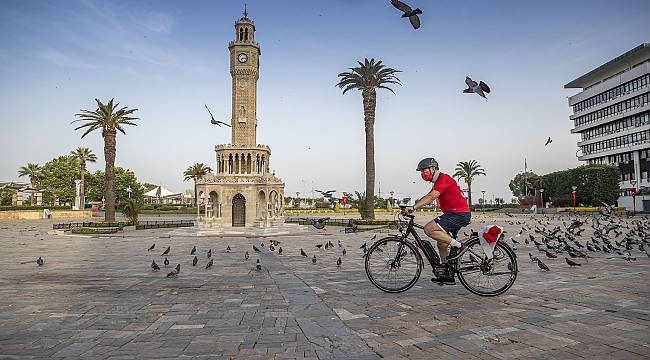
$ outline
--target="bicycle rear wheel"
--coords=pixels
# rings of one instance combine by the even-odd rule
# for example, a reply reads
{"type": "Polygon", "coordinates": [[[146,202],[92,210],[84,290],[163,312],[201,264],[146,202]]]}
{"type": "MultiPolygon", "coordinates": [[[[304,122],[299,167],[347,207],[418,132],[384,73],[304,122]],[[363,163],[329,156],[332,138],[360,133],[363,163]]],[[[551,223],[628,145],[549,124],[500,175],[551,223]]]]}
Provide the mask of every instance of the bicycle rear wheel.
{"type": "Polygon", "coordinates": [[[517,267],[516,255],[509,246],[500,241],[496,244],[491,261],[487,259],[478,239],[472,239],[466,243],[468,249],[458,261],[457,267],[458,277],[462,285],[468,290],[476,295],[485,296],[495,296],[505,293],[513,284],[516,279],[518,270],[517,267]]]}
{"type": "Polygon", "coordinates": [[[366,255],[365,264],[366,273],[371,283],[384,292],[393,293],[397,293],[405,291],[412,287],[418,280],[422,270],[423,262],[421,255],[413,245],[407,241],[402,240],[400,237],[389,237],[380,240],[373,244],[369,249],[366,255]]]}

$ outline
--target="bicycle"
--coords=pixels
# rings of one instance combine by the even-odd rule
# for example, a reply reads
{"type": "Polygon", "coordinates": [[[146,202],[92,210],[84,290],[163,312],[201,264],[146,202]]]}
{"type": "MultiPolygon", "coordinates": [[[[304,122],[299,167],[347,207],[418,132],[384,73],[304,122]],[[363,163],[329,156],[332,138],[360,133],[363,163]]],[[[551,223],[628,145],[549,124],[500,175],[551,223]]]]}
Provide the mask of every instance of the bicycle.
{"type": "MultiPolygon", "coordinates": [[[[505,241],[497,241],[495,245],[492,258],[488,259],[482,247],[477,233],[472,233],[465,241],[466,249],[456,260],[450,260],[446,266],[440,262],[440,258],[429,241],[421,239],[415,228],[424,229],[424,227],[414,222],[415,216],[404,212],[405,206],[400,206],[401,210],[396,216],[396,222],[401,235],[394,235],[379,240],[370,247],[365,255],[365,271],[372,284],[384,292],[393,293],[398,293],[406,291],[416,284],[421,274],[424,264],[420,249],[424,254],[437,278],[448,267],[453,274],[457,275],[462,285],[471,293],[481,296],[495,296],[505,293],[514,283],[518,273],[516,254],[505,241]],[[496,286],[492,288],[493,281],[500,281],[496,286]],[[386,274],[386,279],[381,279],[382,274],[386,274]],[[409,235],[413,235],[413,239],[409,239],[409,235]],[[404,218],[409,218],[407,223],[404,218]]],[[[456,239],[455,234],[450,234],[456,239]]]]}

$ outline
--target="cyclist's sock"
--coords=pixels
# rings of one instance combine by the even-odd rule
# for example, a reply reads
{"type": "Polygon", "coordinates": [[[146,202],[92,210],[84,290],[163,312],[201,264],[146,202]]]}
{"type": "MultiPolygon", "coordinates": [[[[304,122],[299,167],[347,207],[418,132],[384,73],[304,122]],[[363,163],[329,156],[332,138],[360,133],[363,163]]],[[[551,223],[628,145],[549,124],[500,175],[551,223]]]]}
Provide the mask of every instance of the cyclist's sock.
{"type": "Polygon", "coordinates": [[[455,239],[454,238],[450,244],[450,246],[458,248],[462,247],[462,243],[458,241],[455,239]]]}

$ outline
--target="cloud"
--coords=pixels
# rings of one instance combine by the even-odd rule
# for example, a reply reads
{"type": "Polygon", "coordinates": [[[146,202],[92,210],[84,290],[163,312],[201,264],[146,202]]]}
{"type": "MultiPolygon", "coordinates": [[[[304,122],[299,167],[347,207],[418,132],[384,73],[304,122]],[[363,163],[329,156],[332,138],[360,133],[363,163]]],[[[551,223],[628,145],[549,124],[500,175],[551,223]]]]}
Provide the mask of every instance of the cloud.
{"type": "Polygon", "coordinates": [[[39,57],[55,65],[62,67],[76,68],[85,69],[96,69],[97,66],[86,62],[80,59],[73,55],[69,55],[53,49],[49,49],[38,53],[39,57]]]}
{"type": "Polygon", "coordinates": [[[174,25],[174,19],[169,15],[163,13],[157,12],[153,12],[145,15],[143,25],[148,29],[153,32],[160,33],[170,33],[174,25]]]}

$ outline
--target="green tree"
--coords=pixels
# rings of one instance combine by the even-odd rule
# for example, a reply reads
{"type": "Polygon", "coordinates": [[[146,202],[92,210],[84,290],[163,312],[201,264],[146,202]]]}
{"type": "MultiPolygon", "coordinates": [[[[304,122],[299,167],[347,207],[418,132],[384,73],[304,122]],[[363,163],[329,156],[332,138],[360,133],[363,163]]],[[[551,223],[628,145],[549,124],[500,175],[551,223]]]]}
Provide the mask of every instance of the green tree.
{"type": "Polygon", "coordinates": [[[138,219],[139,215],[142,210],[143,206],[143,202],[141,199],[133,198],[127,198],[126,200],[120,201],[119,205],[119,209],[128,220],[134,225],[138,225],[138,219]]]}
{"type": "MultiPolygon", "coordinates": [[[[211,168],[202,163],[196,163],[188,167],[183,173],[184,177],[184,181],[190,180],[194,180],[195,198],[195,203],[197,210],[197,219],[199,218],[200,210],[198,194],[197,186],[196,185],[198,180],[202,179],[205,175],[212,172],[211,168]]],[[[206,196],[207,199],[207,193],[206,196]]]]}
{"type": "Polygon", "coordinates": [[[79,147],[69,153],[78,160],[80,165],[80,178],[81,182],[80,187],[81,207],[84,208],[85,204],[85,182],[86,166],[87,162],[96,163],[97,157],[89,148],[83,147],[79,147]]]}
{"type": "Polygon", "coordinates": [[[3,189],[0,189],[0,206],[10,206],[12,203],[12,193],[3,189]]]}
{"type": "MultiPolygon", "coordinates": [[[[128,199],[129,195],[126,189],[131,188],[131,198],[139,201],[143,201],[144,188],[142,186],[138,181],[136,176],[133,171],[119,167],[115,167],[115,191],[118,202],[128,199]]],[[[94,173],[87,175],[87,197],[92,201],[101,201],[106,192],[106,177],[105,172],[99,170],[94,173]]]]}
{"type": "Polygon", "coordinates": [[[18,172],[19,177],[23,177],[25,176],[29,177],[30,183],[30,187],[33,189],[37,189],[39,180],[41,173],[41,168],[39,164],[32,163],[28,163],[27,166],[21,166],[18,172]]]}
{"type": "Polygon", "coordinates": [[[513,195],[518,197],[526,195],[526,186],[528,189],[527,193],[529,196],[534,194],[537,183],[538,184],[540,177],[533,172],[529,171],[525,173],[522,172],[518,174],[510,181],[509,186],[510,190],[512,191],[513,195]]]}
{"type": "Polygon", "coordinates": [[[462,161],[457,164],[453,177],[459,179],[463,179],[468,187],[468,201],[470,208],[472,205],[472,192],[471,188],[474,177],[482,175],[486,175],[484,170],[475,160],[471,160],[467,162],[462,161]]]}
{"type": "Polygon", "coordinates": [[[75,128],[75,130],[84,129],[83,137],[95,130],[100,129],[104,140],[104,150],[106,179],[105,208],[105,221],[110,222],[115,222],[115,208],[116,202],[115,183],[116,136],[118,131],[126,134],[123,128],[124,125],[138,125],[133,122],[139,118],[129,116],[138,110],[125,107],[118,109],[119,103],[114,104],[114,99],[111,99],[107,104],[103,104],[99,99],[95,99],[98,107],[95,111],[83,110],[75,115],[79,118],[73,122],[81,121],[86,123],[75,128]]]}
{"type": "Polygon", "coordinates": [[[53,204],[56,198],[63,203],[73,203],[76,195],[76,186],[74,182],[79,171],[79,161],[74,157],[70,155],[63,155],[51,160],[44,164],[41,173],[40,186],[45,190],[43,198],[46,203],[53,204]]]}
{"type": "MultiPolygon", "coordinates": [[[[383,66],[382,61],[369,60],[366,58],[363,63],[358,61],[359,66],[350,68],[351,71],[338,74],[340,81],[335,85],[342,89],[343,95],[350,90],[359,90],[362,92],[364,115],[366,162],[366,194],[374,194],[375,180],[374,143],[374,129],[376,106],[376,89],[385,89],[395,93],[388,85],[393,84],[401,85],[399,78],[395,75],[401,71],[383,66]]],[[[374,211],[374,196],[367,196],[364,208],[365,214],[364,219],[374,220],[375,216],[374,211]]]]}
{"type": "Polygon", "coordinates": [[[613,204],[618,198],[620,189],[619,186],[619,171],[617,167],[609,165],[592,164],[580,166],[576,168],[554,172],[540,177],[539,188],[544,188],[544,198],[549,199],[556,205],[563,205],[570,206],[572,199],[572,186],[576,186],[576,199],[579,204],[598,206],[604,204],[613,204]]]}

